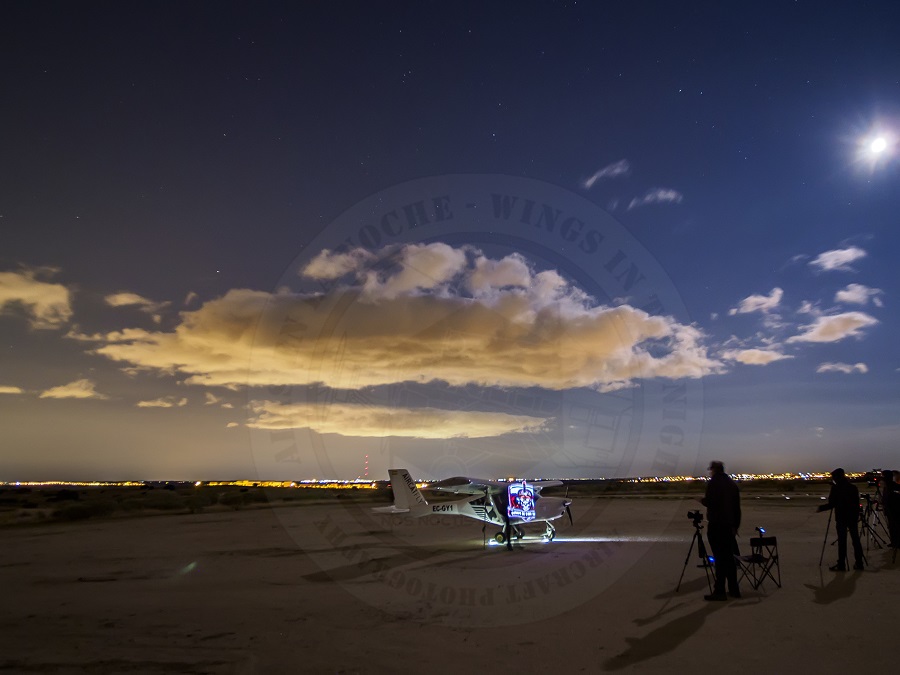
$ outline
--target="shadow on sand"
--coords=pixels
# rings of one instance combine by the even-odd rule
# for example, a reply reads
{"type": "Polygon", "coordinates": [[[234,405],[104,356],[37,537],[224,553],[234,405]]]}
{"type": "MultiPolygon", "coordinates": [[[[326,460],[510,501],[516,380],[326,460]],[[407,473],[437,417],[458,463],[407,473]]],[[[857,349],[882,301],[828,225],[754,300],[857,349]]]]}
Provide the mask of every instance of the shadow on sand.
{"type": "Polygon", "coordinates": [[[626,638],[629,645],[627,650],[606,660],[603,664],[603,670],[610,671],[622,669],[652,658],[658,657],[672,651],[682,643],[700,630],[708,616],[725,607],[728,603],[716,602],[707,604],[695,611],[675,619],[657,628],[641,638],[626,638]]]}
{"type": "Polygon", "coordinates": [[[829,604],[851,596],[855,592],[856,583],[861,573],[859,572],[834,572],[831,580],[825,585],[821,569],[820,572],[820,585],[805,584],[803,585],[814,593],[813,603],[818,604],[829,604]]]}

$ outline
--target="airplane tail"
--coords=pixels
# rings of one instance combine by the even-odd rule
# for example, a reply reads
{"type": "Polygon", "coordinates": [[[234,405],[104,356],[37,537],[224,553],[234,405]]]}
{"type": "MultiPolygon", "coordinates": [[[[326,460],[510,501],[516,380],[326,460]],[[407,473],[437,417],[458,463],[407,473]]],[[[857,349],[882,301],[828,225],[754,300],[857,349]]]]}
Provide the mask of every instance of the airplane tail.
{"type": "Polygon", "coordinates": [[[394,504],[389,507],[380,507],[375,510],[379,512],[388,513],[411,513],[418,516],[428,504],[411,477],[407,469],[389,469],[389,476],[394,498],[394,504]]]}

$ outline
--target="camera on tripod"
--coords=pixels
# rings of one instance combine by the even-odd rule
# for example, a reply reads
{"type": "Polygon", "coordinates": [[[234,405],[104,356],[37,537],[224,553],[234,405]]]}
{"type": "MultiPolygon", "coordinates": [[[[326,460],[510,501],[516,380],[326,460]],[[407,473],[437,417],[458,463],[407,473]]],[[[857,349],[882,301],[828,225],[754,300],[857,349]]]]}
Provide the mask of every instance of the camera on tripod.
{"type": "Polygon", "coordinates": [[[699,526],[703,519],[703,515],[701,511],[696,510],[694,511],[689,511],[687,514],[688,519],[692,520],[694,526],[697,527],[699,526]]]}

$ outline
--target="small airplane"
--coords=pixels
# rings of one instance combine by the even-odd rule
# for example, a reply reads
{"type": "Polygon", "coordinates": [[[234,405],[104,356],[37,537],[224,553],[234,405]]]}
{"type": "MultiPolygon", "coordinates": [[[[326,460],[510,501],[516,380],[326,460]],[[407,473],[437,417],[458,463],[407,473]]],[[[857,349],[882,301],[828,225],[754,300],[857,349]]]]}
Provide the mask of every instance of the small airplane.
{"type": "Polygon", "coordinates": [[[550,522],[567,514],[571,523],[570,498],[540,496],[540,491],[544,488],[564,485],[561,481],[517,481],[505,482],[465,477],[455,477],[430,484],[425,489],[466,495],[460,499],[429,504],[406,469],[390,469],[388,473],[394,496],[394,504],[387,507],[376,507],[372,511],[389,514],[403,514],[412,517],[421,517],[431,515],[461,515],[502,528],[493,538],[499,543],[508,543],[512,536],[519,540],[525,535],[521,525],[540,522],[546,523],[542,539],[552,541],[557,531],[550,522]]]}

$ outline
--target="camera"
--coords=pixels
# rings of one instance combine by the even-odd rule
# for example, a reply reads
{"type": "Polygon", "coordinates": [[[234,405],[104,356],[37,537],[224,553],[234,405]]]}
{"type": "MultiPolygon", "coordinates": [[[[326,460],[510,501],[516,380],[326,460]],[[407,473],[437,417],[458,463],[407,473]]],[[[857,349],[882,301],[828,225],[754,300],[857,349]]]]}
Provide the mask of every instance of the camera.
{"type": "Polygon", "coordinates": [[[703,519],[703,515],[701,511],[697,510],[693,511],[689,511],[687,514],[687,518],[692,520],[695,526],[700,524],[703,519]]]}

